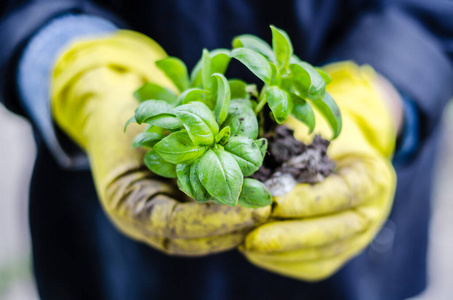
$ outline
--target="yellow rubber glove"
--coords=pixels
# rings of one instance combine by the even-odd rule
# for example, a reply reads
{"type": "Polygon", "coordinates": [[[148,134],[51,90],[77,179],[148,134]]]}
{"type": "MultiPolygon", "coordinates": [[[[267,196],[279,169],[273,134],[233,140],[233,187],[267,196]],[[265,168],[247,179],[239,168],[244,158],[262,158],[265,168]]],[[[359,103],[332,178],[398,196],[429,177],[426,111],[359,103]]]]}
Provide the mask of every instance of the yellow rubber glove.
{"type": "MultiPolygon", "coordinates": [[[[343,129],[339,137],[332,142],[328,150],[328,155],[336,162],[337,172],[331,175],[323,182],[315,185],[299,184],[288,194],[274,198],[273,220],[255,229],[247,236],[244,244],[240,248],[251,262],[261,267],[285,276],[311,281],[323,279],[331,275],[352,257],[356,255],[370,243],[387,218],[392,205],[396,183],[396,176],[390,161],[396,138],[396,130],[394,122],[375,85],[377,75],[369,66],[359,67],[349,61],[330,65],[325,68],[333,80],[327,89],[341,109],[343,120],[343,129]]],[[[290,119],[287,124],[290,128],[294,129],[296,138],[308,143],[314,135],[309,135],[306,127],[294,119],[290,119]]],[[[332,136],[326,123],[318,114],[315,132],[325,137],[332,136]]]]}
{"type": "Polygon", "coordinates": [[[136,134],[145,128],[132,124],[125,135],[123,131],[125,123],[133,113],[138,104],[131,94],[146,81],[174,88],[166,77],[155,65],[155,61],[166,56],[164,50],[155,42],[143,35],[129,31],[120,31],[112,36],[100,39],[83,41],[73,44],[59,59],[54,70],[52,89],[52,111],[57,124],[86,151],[89,157],[96,187],[102,205],[108,216],[118,229],[130,237],[148,244],[166,253],[191,256],[213,253],[237,247],[244,239],[245,234],[257,224],[266,220],[269,214],[269,208],[255,210],[189,202],[178,189],[174,180],[162,179],[153,174],[143,164],[144,151],[137,149],[132,150],[131,143],[136,134]]]}

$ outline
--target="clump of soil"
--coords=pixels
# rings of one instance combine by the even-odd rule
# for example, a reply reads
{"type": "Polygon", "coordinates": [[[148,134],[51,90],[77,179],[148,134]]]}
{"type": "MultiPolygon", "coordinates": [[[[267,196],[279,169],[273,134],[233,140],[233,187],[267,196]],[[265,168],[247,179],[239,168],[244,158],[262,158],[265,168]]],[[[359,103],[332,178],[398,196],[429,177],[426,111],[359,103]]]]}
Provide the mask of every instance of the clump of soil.
{"type": "Polygon", "coordinates": [[[295,139],[292,130],[285,126],[281,125],[275,129],[272,137],[267,137],[269,142],[268,151],[262,166],[252,177],[265,183],[273,196],[279,196],[293,189],[296,183],[308,183],[313,184],[322,181],[333,172],[335,168],[335,164],[327,155],[327,149],[330,143],[317,134],[314,138],[313,142],[309,145],[295,139]]]}

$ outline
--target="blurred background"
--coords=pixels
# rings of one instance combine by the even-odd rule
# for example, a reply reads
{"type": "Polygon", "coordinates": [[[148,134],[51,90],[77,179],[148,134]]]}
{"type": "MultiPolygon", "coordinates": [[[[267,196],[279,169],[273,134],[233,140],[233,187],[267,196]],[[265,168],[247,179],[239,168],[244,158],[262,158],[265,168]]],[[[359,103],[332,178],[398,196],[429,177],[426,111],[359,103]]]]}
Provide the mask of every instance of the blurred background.
{"type": "MultiPolygon", "coordinates": [[[[38,299],[31,271],[31,257],[27,210],[28,187],[34,162],[35,152],[31,127],[27,121],[8,112],[0,104],[0,300],[33,300],[38,299]]],[[[453,289],[450,276],[453,272],[453,223],[451,219],[453,212],[453,101],[446,109],[443,120],[444,126],[444,137],[440,152],[437,158],[437,165],[433,198],[433,216],[431,226],[429,261],[429,287],[424,293],[412,300],[452,299],[453,289]]]]}

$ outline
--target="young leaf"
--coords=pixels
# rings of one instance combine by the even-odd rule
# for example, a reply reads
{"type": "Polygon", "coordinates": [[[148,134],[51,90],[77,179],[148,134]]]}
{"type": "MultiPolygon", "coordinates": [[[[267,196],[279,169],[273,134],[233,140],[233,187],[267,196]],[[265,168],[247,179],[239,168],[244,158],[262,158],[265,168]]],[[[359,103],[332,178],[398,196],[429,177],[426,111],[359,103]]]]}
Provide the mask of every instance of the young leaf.
{"type": "Polygon", "coordinates": [[[231,53],[231,57],[232,57],[238,60],[243,64],[254,74],[264,82],[269,84],[272,78],[272,71],[271,67],[265,57],[257,52],[246,48],[235,48],[231,53]]]}
{"type": "Polygon", "coordinates": [[[271,86],[266,89],[266,95],[269,106],[273,114],[275,119],[278,124],[282,124],[287,118],[292,111],[293,107],[293,101],[290,95],[285,91],[281,89],[277,86],[271,86]]]}
{"type": "Polygon", "coordinates": [[[141,102],[152,99],[156,99],[163,100],[167,101],[169,103],[174,103],[177,97],[172,91],[159,85],[152,83],[147,82],[144,85],[134,92],[134,97],[141,102]]]}
{"type": "Polygon", "coordinates": [[[292,100],[293,98],[294,106],[292,111],[292,115],[297,119],[308,126],[309,130],[309,133],[312,133],[314,129],[315,125],[315,116],[313,111],[309,103],[303,99],[294,94],[291,94],[292,100]]]}
{"type": "Polygon", "coordinates": [[[251,97],[250,96],[247,92],[247,86],[246,82],[243,81],[238,79],[230,79],[228,81],[231,95],[231,99],[248,99],[251,97]]]}
{"type": "Polygon", "coordinates": [[[234,107],[238,105],[241,105],[246,106],[253,109],[253,103],[257,103],[256,102],[251,100],[245,99],[232,99],[230,102],[230,106],[233,105],[234,107]]]}
{"type": "Polygon", "coordinates": [[[152,149],[145,154],[144,161],[145,164],[151,171],[160,176],[168,178],[175,178],[177,177],[176,172],[176,165],[168,162],[164,160],[152,149]]]}
{"type": "Polygon", "coordinates": [[[155,126],[171,130],[175,130],[181,128],[183,125],[181,121],[172,114],[161,114],[147,119],[146,122],[147,123],[153,126],[155,126]]]}
{"type": "Polygon", "coordinates": [[[272,42],[273,50],[275,54],[276,60],[277,65],[280,70],[285,70],[288,65],[291,57],[293,53],[293,47],[289,37],[286,32],[276,27],[271,25],[272,35],[272,42]]]}
{"type": "Polygon", "coordinates": [[[250,137],[252,139],[256,139],[258,135],[258,124],[257,119],[252,109],[248,106],[237,101],[231,101],[229,109],[229,113],[225,121],[222,125],[222,128],[229,126],[231,129],[231,135],[241,135],[250,137]]]}
{"type": "Polygon", "coordinates": [[[175,164],[187,164],[191,163],[201,156],[205,153],[207,148],[203,146],[198,146],[193,144],[189,136],[186,131],[182,130],[177,132],[173,133],[166,137],[156,144],[153,149],[166,161],[175,164]]]}
{"type": "Polygon", "coordinates": [[[209,145],[213,144],[214,140],[214,136],[218,133],[219,127],[217,123],[214,115],[210,109],[204,103],[198,102],[191,102],[191,103],[179,106],[172,111],[183,124],[186,129],[188,134],[195,145],[209,145]]]}
{"type": "Polygon", "coordinates": [[[201,68],[202,80],[204,89],[209,90],[213,89],[212,88],[212,77],[211,79],[212,71],[212,63],[211,58],[209,52],[205,49],[203,49],[202,60],[202,70],[201,68]]]}
{"type": "MultiPolygon", "coordinates": [[[[224,74],[228,67],[229,63],[231,59],[230,54],[230,50],[226,49],[216,49],[209,52],[212,64],[212,73],[219,73],[224,74]]],[[[202,87],[202,80],[200,71],[202,67],[202,60],[200,59],[192,70],[191,74],[192,86],[195,87],[202,87]]]]}
{"type": "Polygon", "coordinates": [[[165,135],[165,133],[166,129],[161,127],[155,126],[150,125],[146,130],[146,132],[153,133],[162,134],[160,135],[165,135]]]}
{"type": "Polygon", "coordinates": [[[261,54],[267,58],[269,60],[273,61],[275,57],[275,56],[271,48],[268,43],[257,37],[253,35],[244,34],[246,35],[241,35],[234,38],[232,42],[233,49],[234,48],[238,48],[242,47],[250,49],[255,51],[261,54]]]}
{"type": "Polygon", "coordinates": [[[147,147],[151,148],[152,147],[159,141],[163,138],[164,138],[164,135],[158,133],[152,132],[142,132],[137,135],[134,139],[132,144],[132,148],[141,147],[147,147]]]}
{"type": "Polygon", "coordinates": [[[278,67],[272,62],[269,62],[270,67],[271,65],[272,72],[272,76],[270,84],[273,85],[280,85],[281,83],[281,72],[280,72],[278,67]]]}
{"type": "Polygon", "coordinates": [[[302,98],[308,98],[309,88],[310,90],[311,82],[310,73],[303,68],[298,64],[290,64],[289,67],[291,79],[291,83],[302,98]]]}
{"type": "Polygon", "coordinates": [[[302,98],[306,98],[314,100],[322,99],[325,91],[325,82],[323,78],[311,65],[305,62],[301,62],[294,64],[290,64],[289,68],[291,73],[292,81],[295,88],[299,93],[302,98]]]}
{"type": "Polygon", "coordinates": [[[176,168],[177,177],[178,177],[177,183],[179,188],[185,193],[197,201],[201,203],[205,203],[211,199],[211,197],[201,183],[198,177],[197,166],[199,160],[197,160],[191,164],[178,164],[176,168]]]}
{"type": "Polygon", "coordinates": [[[323,69],[318,67],[314,67],[315,70],[320,74],[323,79],[324,79],[325,83],[326,86],[332,82],[332,79],[330,75],[326,73],[323,69]]]}
{"type": "Polygon", "coordinates": [[[258,208],[267,206],[272,203],[272,197],[270,193],[264,184],[259,181],[255,179],[249,178],[245,178],[244,181],[241,193],[239,198],[238,203],[241,207],[250,208],[258,208]]]}
{"type": "Polygon", "coordinates": [[[228,114],[231,96],[230,89],[228,82],[224,75],[218,73],[211,75],[217,79],[217,97],[216,101],[215,110],[214,110],[217,122],[221,125],[225,120],[228,114]]]}
{"type": "Polygon", "coordinates": [[[267,151],[268,143],[267,139],[263,138],[256,140],[255,141],[255,142],[260,150],[261,154],[263,158],[263,160],[265,156],[267,151]]]}
{"type": "Polygon", "coordinates": [[[211,199],[211,195],[208,193],[206,189],[202,184],[199,178],[199,170],[198,172],[200,158],[193,163],[192,164],[190,168],[190,182],[194,197],[193,198],[197,201],[201,203],[205,203],[209,201],[211,199]]]}
{"type": "Polygon", "coordinates": [[[225,126],[216,136],[215,139],[215,143],[218,144],[224,145],[229,139],[231,131],[231,130],[229,126],[225,126]]]}
{"type": "Polygon", "coordinates": [[[185,64],[179,59],[175,57],[168,57],[163,59],[156,62],[157,67],[163,71],[167,76],[176,86],[181,93],[189,87],[189,79],[187,69],[185,64]]]}
{"type": "Polygon", "coordinates": [[[157,115],[171,113],[173,106],[165,101],[163,100],[149,100],[142,102],[135,111],[135,119],[138,124],[141,124],[151,118],[157,115]]]}
{"type": "Polygon", "coordinates": [[[321,114],[325,117],[333,131],[333,135],[332,139],[334,139],[338,136],[341,131],[342,127],[342,119],[340,111],[337,105],[331,96],[326,92],[322,100],[316,100],[309,102],[316,107],[321,114]]]}
{"type": "Polygon", "coordinates": [[[208,192],[212,196],[222,203],[230,206],[234,206],[237,204],[238,198],[242,188],[243,180],[243,176],[240,168],[233,156],[224,150],[218,149],[209,149],[200,159],[198,165],[198,176],[201,182],[208,192]]]}
{"type": "Polygon", "coordinates": [[[126,132],[127,127],[132,123],[136,123],[135,116],[135,115],[133,116],[129,119],[128,120],[125,125],[124,128],[124,132],[126,132]]]}
{"type": "Polygon", "coordinates": [[[263,161],[263,156],[260,150],[255,141],[245,136],[232,136],[229,140],[225,146],[225,150],[232,154],[241,169],[244,176],[249,176],[256,172],[261,166],[263,161]]]}
{"type": "Polygon", "coordinates": [[[198,101],[203,102],[202,96],[207,93],[209,92],[207,91],[202,89],[196,88],[192,88],[185,91],[179,95],[176,102],[179,104],[185,104],[189,103],[193,101],[198,101]]]}
{"type": "Polygon", "coordinates": [[[190,169],[192,164],[178,164],[176,166],[177,182],[178,188],[191,198],[195,198],[193,194],[193,191],[190,182],[190,169]]]}

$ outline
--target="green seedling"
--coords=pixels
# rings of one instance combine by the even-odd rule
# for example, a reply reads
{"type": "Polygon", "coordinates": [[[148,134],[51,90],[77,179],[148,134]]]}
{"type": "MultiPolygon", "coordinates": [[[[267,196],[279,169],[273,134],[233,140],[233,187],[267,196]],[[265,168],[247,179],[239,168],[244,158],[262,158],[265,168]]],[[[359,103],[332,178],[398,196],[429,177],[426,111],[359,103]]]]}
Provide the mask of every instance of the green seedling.
{"type": "Polygon", "coordinates": [[[264,41],[255,36],[249,35],[242,35],[235,38],[232,43],[234,48],[231,53],[231,57],[235,58],[245,65],[250,71],[263,81],[264,85],[259,97],[259,102],[254,112],[258,114],[267,102],[275,120],[279,124],[284,123],[290,114],[308,126],[311,133],[315,125],[315,116],[311,106],[315,106],[326,119],[333,130],[333,139],[339,135],[342,126],[340,110],[330,95],[325,91],[326,87],[331,81],[330,76],[321,69],[314,67],[308,63],[300,60],[293,52],[293,47],[290,39],[286,32],[271,25],[272,35],[272,48],[264,41]]]}
{"type": "Polygon", "coordinates": [[[341,116],[338,108],[333,100],[325,91],[325,86],[332,80],[326,73],[297,58],[293,53],[291,41],[284,31],[272,26],[272,49],[266,42],[252,35],[240,35],[233,40],[233,50],[217,49],[210,52],[204,49],[200,60],[189,75],[186,65],[177,58],[171,56],[155,63],[164,72],[178,90],[178,93],[153,83],[147,83],[135,92],[134,96],[141,102],[134,114],[126,124],[125,130],[130,123],[148,124],[147,130],[137,135],[132,146],[149,148],[144,159],[146,166],[157,175],[168,178],[176,178],[179,189],[197,201],[203,203],[210,202],[232,206],[238,205],[249,208],[257,208],[271,204],[272,198],[267,188],[262,182],[248,177],[257,171],[263,163],[268,143],[265,138],[259,138],[260,127],[258,120],[264,106],[268,105],[277,124],[284,123],[290,114],[308,126],[311,132],[315,125],[315,117],[311,104],[328,120],[336,138],[341,130],[341,116]],[[237,79],[227,79],[224,75],[232,58],[237,59],[265,83],[260,92],[256,86],[237,79]]]}

